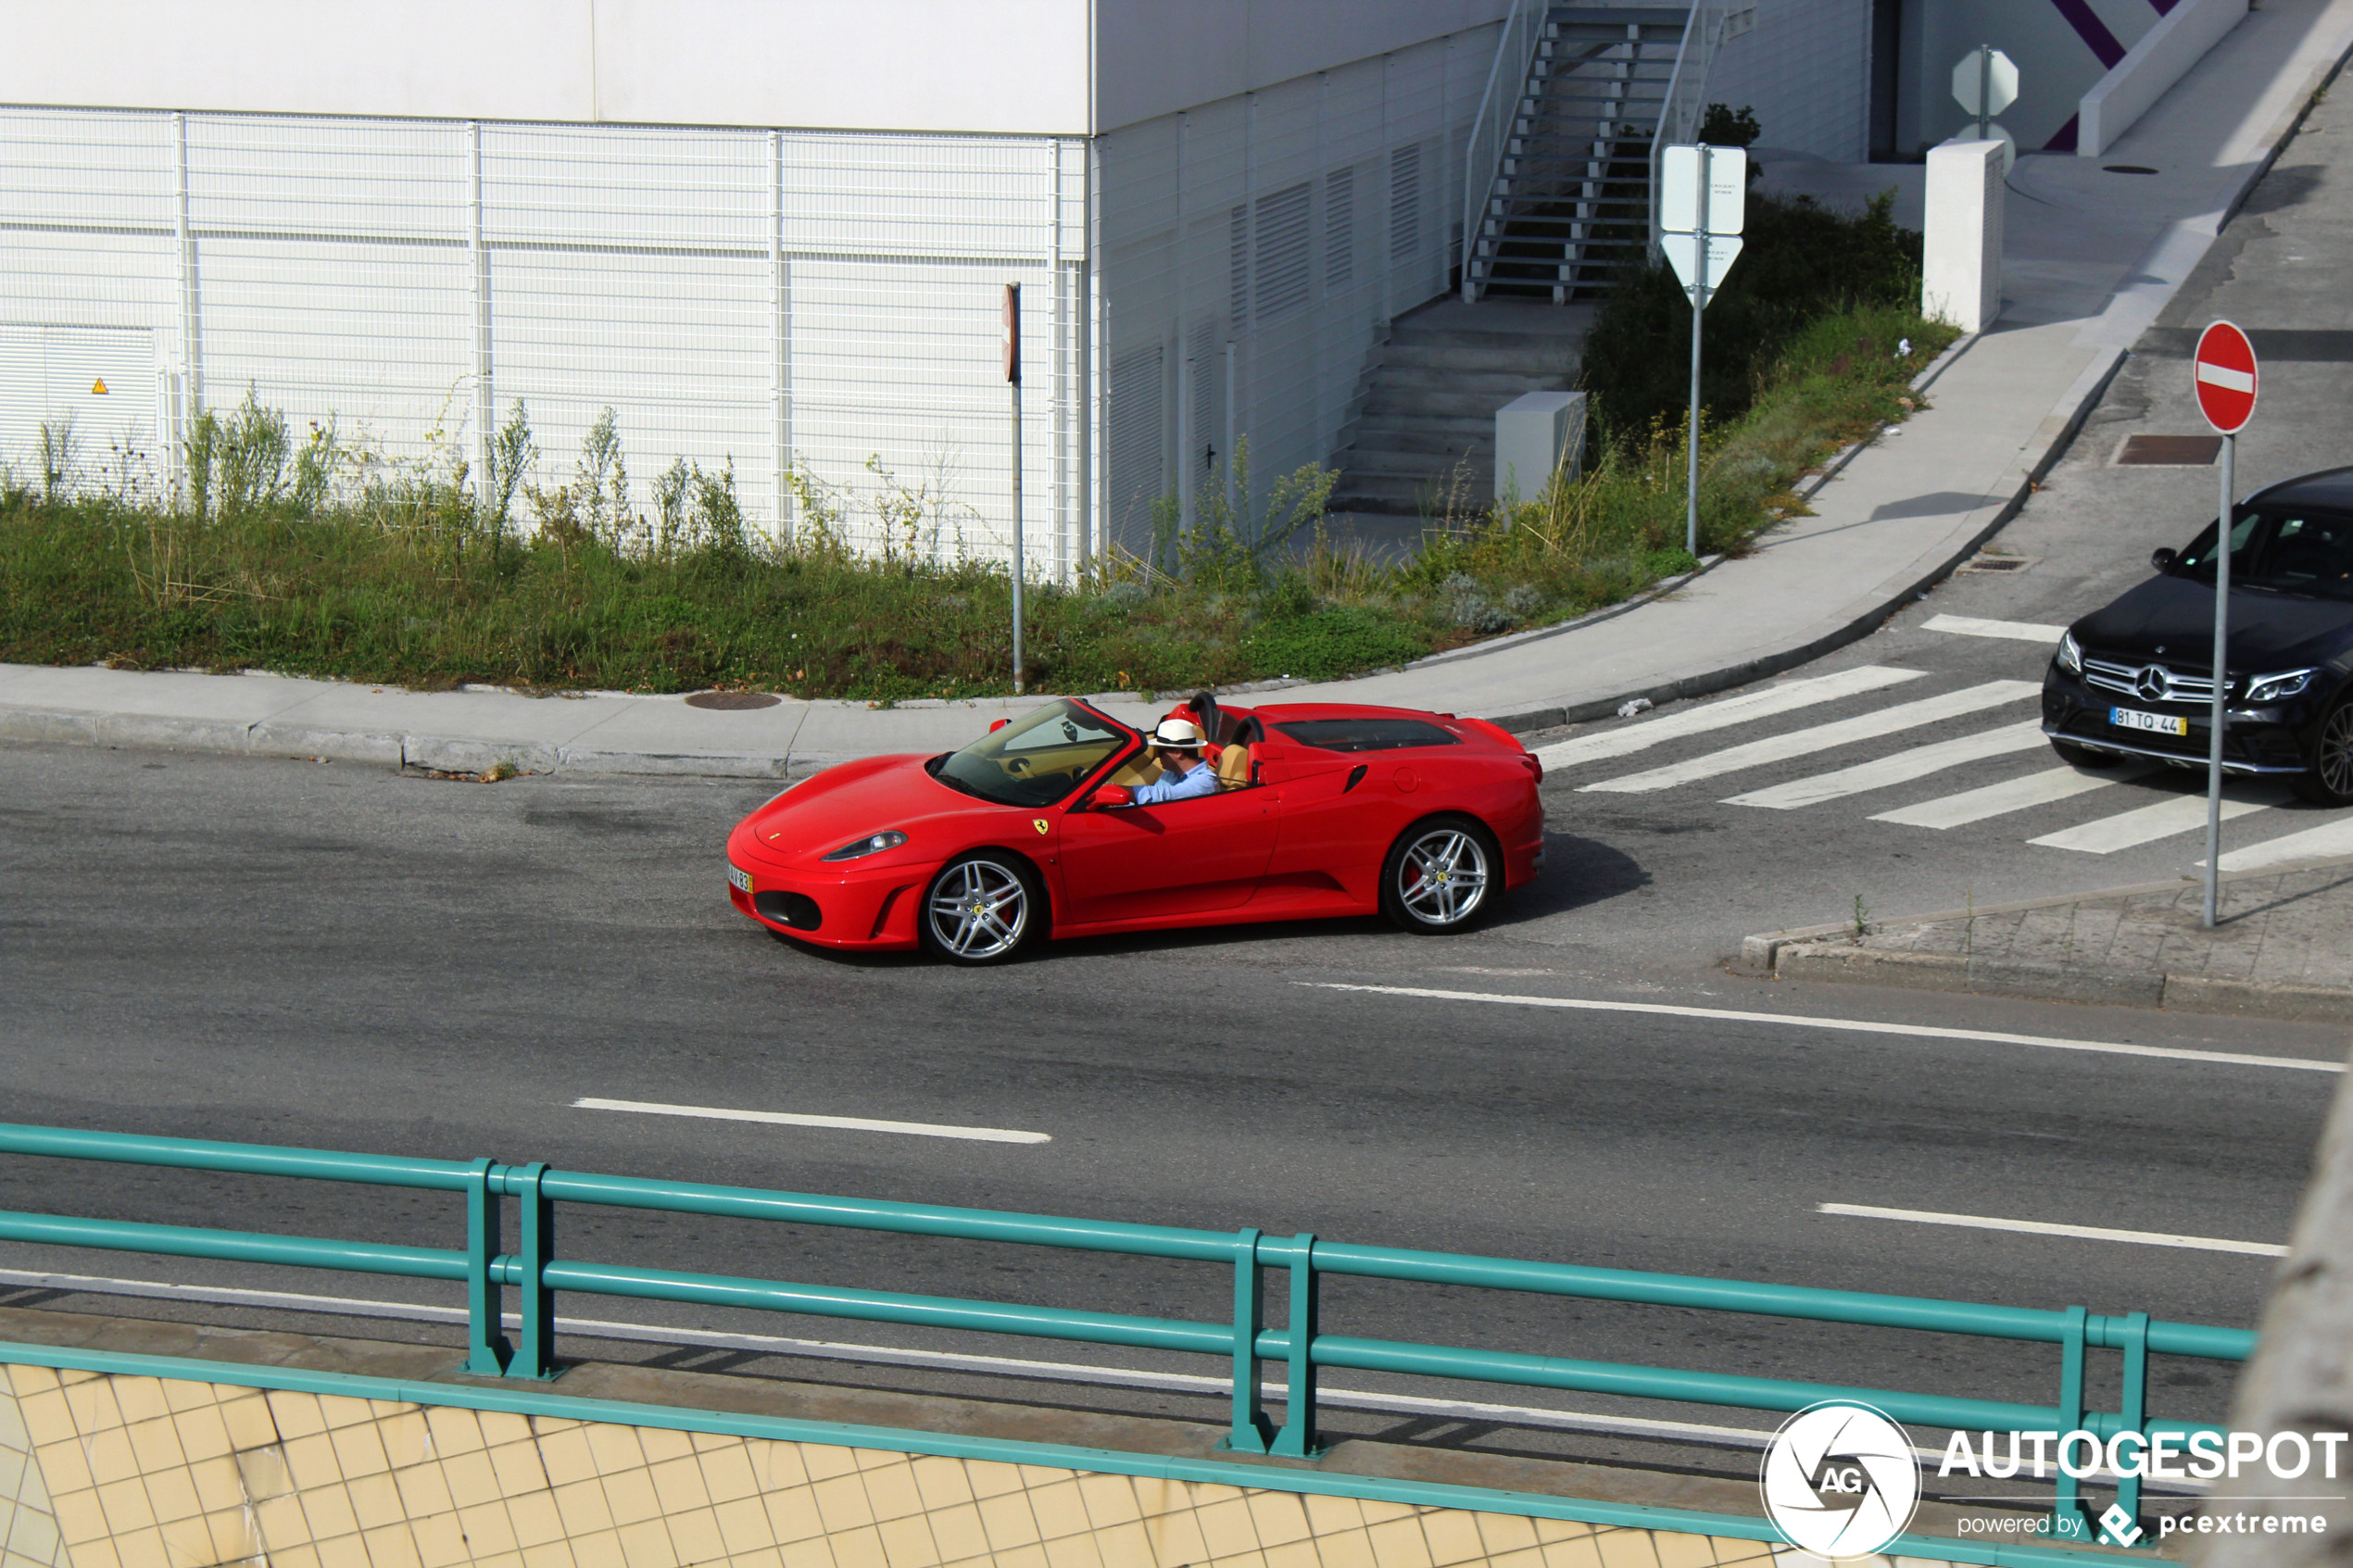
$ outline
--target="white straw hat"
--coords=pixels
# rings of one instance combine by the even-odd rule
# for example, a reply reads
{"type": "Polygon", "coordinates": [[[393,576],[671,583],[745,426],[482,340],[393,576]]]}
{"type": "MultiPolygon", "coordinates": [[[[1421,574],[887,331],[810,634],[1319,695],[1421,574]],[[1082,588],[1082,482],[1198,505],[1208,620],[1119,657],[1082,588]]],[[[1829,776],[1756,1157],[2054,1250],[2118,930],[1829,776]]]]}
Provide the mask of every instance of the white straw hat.
{"type": "Polygon", "coordinates": [[[1176,750],[1200,750],[1202,745],[1200,728],[1191,721],[1174,718],[1167,718],[1161,721],[1151,737],[1151,743],[1154,747],[1176,750]]]}

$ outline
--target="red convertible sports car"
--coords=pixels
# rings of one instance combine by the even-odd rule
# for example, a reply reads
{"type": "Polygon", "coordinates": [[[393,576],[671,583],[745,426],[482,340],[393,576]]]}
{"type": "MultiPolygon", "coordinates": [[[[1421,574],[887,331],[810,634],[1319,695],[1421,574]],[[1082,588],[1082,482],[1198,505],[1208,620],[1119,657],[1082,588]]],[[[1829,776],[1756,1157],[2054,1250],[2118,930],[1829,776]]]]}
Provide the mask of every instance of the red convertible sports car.
{"type": "Polygon", "coordinates": [[[775,797],[736,826],[727,847],[733,903],[783,939],[845,950],[925,949],[964,965],[1003,961],[1038,938],[1381,912],[1410,933],[1463,930],[1534,875],[1542,860],[1541,765],[1507,732],[1479,720],[1394,709],[1326,704],[1230,708],[1202,693],[1171,713],[1197,726],[1220,787],[1188,798],[1139,806],[1128,795],[1162,771],[1143,734],[1080,700],[1054,700],[950,755],[878,757],[836,766],[775,797]]]}

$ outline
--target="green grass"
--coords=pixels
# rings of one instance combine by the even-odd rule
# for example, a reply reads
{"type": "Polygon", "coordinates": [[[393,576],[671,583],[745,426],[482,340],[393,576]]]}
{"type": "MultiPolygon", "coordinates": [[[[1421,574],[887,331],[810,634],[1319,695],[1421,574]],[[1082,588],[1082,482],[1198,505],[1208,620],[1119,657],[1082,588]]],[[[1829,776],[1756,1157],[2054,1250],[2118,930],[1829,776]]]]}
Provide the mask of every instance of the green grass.
{"type": "MultiPolygon", "coordinates": [[[[536,533],[475,509],[460,467],[405,470],[337,449],[332,426],[290,452],[283,420],[248,403],[203,425],[201,507],[169,512],[117,481],[100,495],[58,465],[28,485],[0,473],[0,660],[134,668],[260,669],[431,689],[480,682],[539,689],[689,690],[716,685],[880,701],[992,695],[1010,691],[1010,583],[1002,570],[938,548],[942,508],[878,472],[891,546],[879,558],[846,549],[840,496],[805,488],[802,515],[818,520],[793,546],[776,546],[743,525],[729,476],[675,463],[654,483],[655,515],[629,515],[618,435],[605,420],[565,486],[522,483],[537,460],[521,408],[502,430],[491,493],[535,513],[536,533]]],[[[1594,335],[1617,360],[1587,359],[1608,420],[1588,472],[1522,505],[1429,518],[1420,552],[1393,561],[1328,546],[1319,525],[1330,476],[1307,469],[1278,481],[1263,521],[1213,514],[1189,540],[1163,528],[1151,561],[1122,557],[1072,587],[1032,586],[1025,640],[1029,690],[1164,690],[1354,673],[1613,605],[1693,564],[1683,548],[1684,445],[1680,416],[1646,407],[1635,361],[1671,358],[1674,318],[1656,309],[1656,279],[1641,280],[1606,310],[1594,335]]],[[[1809,315],[1758,302],[1724,353],[1738,391],[1703,428],[1702,550],[1738,552],[1779,518],[1803,511],[1791,486],[1842,445],[1912,411],[1906,383],[1956,335],[1919,318],[1883,277],[1863,302],[1810,295],[1809,315]]],[[[1828,217],[1817,211],[1757,247],[1768,263],[1828,217]]],[[[1862,220],[1858,256],[1906,243],[1862,220]]]]}

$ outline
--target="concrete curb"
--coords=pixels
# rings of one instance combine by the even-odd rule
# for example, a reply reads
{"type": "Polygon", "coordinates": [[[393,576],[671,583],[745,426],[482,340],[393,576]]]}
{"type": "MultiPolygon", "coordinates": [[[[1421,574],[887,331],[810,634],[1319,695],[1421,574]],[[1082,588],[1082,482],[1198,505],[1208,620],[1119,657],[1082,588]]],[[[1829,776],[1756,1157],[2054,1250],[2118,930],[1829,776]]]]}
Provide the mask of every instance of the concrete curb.
{"type": "MultiPolygon", "coordinates": [[[[2285,1021],[2353,1025],[2353,988],[2298,986],[2241,981],[2190,973],[1867,948],[1855,946],[1850,922],[1753,935],[1743,941],[1740,968],[1780,979],[1941,990],[2285,1021]]],[[[2195,880],[2177,878],[2056,897],[1980,906],[1872,923],[1877,932],[2178,891],[2195,880]]],[[[2353,858],[2333,855],[2223,874],[2225,884],[2353,864],[2353,858]]]]}
{"type": "Polygon", "coordinates": [[[779,780],[802,778],[846,757],[732,753],[649,753],[533,743],[506,743],[392,732],[342,732],[254,722],[169,718],[57,709],[0,709],[0,741],[167,750],[363,763],[457,773],[483,773],[503,761],[524,774],[698,776],[779,780]]]}

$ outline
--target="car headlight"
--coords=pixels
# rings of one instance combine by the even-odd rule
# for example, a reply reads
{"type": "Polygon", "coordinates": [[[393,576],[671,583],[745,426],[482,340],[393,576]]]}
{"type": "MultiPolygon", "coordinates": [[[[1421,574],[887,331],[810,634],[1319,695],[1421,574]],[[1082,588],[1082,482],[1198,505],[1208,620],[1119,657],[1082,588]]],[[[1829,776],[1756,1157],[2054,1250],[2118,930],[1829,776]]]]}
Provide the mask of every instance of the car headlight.
{"type": "Polygon", "coordinates": [[[2249,683],[2244,701],[2251,705],[2271,703],[2298,696],[2306,691],[2317,671],[2313,669],[2302,669],[2256,676],[2249,683]]]}
{"type": "Polygon", "coordinates": [[[893,830],[874,834],[846,845],[822,857],[824,861],[845,861],[865,857],[902,846],[908,841],[906,834],[893,830]]]}
{"type": "Polygon", "coordinates": [[[2082,669],[2082,653],[2080,646],[2070,632],[2063,633],[2057,650],[2057,662],[2061,669],[2071,674],[2081,675],[2082,669]]]}

